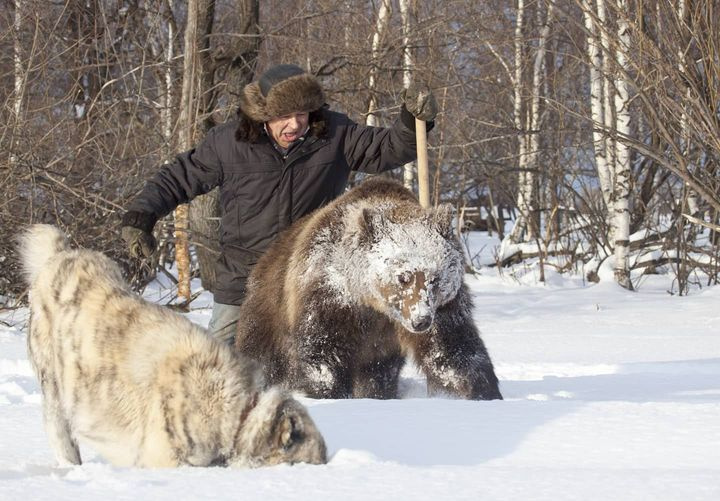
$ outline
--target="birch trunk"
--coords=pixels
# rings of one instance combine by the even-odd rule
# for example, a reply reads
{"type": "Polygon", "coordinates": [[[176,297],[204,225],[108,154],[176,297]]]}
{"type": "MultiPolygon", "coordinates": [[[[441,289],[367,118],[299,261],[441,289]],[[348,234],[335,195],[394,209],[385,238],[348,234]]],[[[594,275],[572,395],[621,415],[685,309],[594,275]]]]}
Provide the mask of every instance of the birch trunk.
{"type": "MultiPolygon", "coordinates": [[[[603,104],[603,127],[605,131],[603,138],[603,144],[611,181],[611,194],[614,188],[616,172],[616,157],[615,134],[608,134],[608,131],[615,131],[616,126],[614,94],[615,89],[611,79],[615,74],[611,55],[613,52],[610,46],[611,31],[608,25],[605,4],[605,0],[596,0],[598,22],[598,32],[603,55],[602,60],[603,104]]],[[[608,210],[611,219],[615,209],[609,205],[608,210]]],[[[613,228],[612,223],[608,227],[613,228]]]]}
{"type": "Polygon", "coordinates": [[[377,81],[377,63],[381,45],[383,39],[386,31],[391,13],[391,4],[390,0],[382,0],[378,12],[375,31],[373,34],[371,51],[372,63],[368,79],[368,86],[369,96],[368,111],[366,119],[366,125],[373,126],[379,126],[378,118],[375,112],[377,109],[377,98],[375,92],[377,81]]]}
{"type": "MultiPolygon", "coordinates": [[[[163,135],[166,146],[165,158],[168,160],[173,156],[175,150],[173,147],[173,103],[174,89],[173,85],[174,77],[173,69],[174,47],[174,37],[175,39],[174,24],[169,20],[167,27],[167,44],[164,56],[165,62],[165,71],[164,75],[165,91],[163,107],[161,111],[161,116],[163,135]]],[[[174,0],[168,0],[168,16],[171,18],[174,6],[174,0]]]]}
{"type": "Polygon", "coordinates": [[[612,198],[612,179],[608,163],[604,129],[605,129],[604,100],[605,95],[601,44],[599,40],[599,29],[595,20],[595,9],[592,0],[583,0],[582,4],[585,27],[588,33],[587,40],[587,51],[589,60],[590,82],[590,101],[593,132],[592,131],[595,163],[603,199],[609,214],[611,212],[612,198]]]}
{"type": "Polygon", "coordinates": [[[15,36],[14,41],[14,52],[13,56],[14,62],[14,87],[13,110],[16,122],[20,121],[24,93],[25,81],[21,52],[22,48],[20,37],[21,29],[21,21],[23,9],[23,5],[22,0],[14,0],[14,32],[15,36]]]}
{"type": "MultiPolygon", "coordinates": [[[[173,125],[174,113],[173,115],[174,93],[174,69],[173,59],[175,55],[174,47],[175,31],[175,26],[173,19],[174,0],[168,0],[167,7],[167,36],[166,47],[163,55],[165,63],[164,80],[165,89],[163,102],[163,106],[160,112],[162,130],[165,146],[165,150],[164,155],[165,161],[170,161],[175,153],[175,146],[173,125]]],[[[159,234],[158,242],[160,251],[158,258],[158,266],[164,267],[167,254],[165,250],[169,236],[162,224],[155,227],[159,234]]],[[[163,24],[162,19],[158,23],[163,24]]]]}
{"type": "MultiPolygon", "coordinates": [[[[14,42],[13,50],[14,70],[14,92],[12,110],[13,108],[14,120],[13,135],[16,136],[19,131],[19,127],[22,120],[21,112],[22,114],[23,99],[25,88],[25,75],[22,60],[22,46],[20,37],[22,24],[21,23],[23,8],[23,4],[22,0],[14,0],[14,42]]],[[[18,140],[14,139],[9,158],[10,165],[13,166],[17,163],[17,156],[13,151],[18,140]]]]}
{"type": "MultiPolygon", "coordinates": [[[[410,44],[409,36],[410,30],[410,19],[408,9],[408,0],[399,0],[399,6],[401,15],[403,39],[403,88],[407,89],[412,84],[412,74],[411,72],[413,65],[412,57],[409,44],[410,44]]],[[[404,186],[408,189],[412,191],[414,178],[415,162],[409,162],[403,166],[403,174],[404,186]]]]}
{"type": "MultiPolygon", "coordinates": [[[[687,110],[683,109],[680,121],[681,137],[681,151],[683,158],[687,161],[690,155],[690,135],[687,110]]],[[[686,192],[687,210],[690,215],[696,215],[699,211],[697,192],[686,183],[686,192]]],[[[685,44],[679,44],[678,50],[679,68],[680,74],[689,79],[687,63],[687,56],[684,49],[685,44]]],[[[677,10],[677,14],[681,26],[689,22],[687,4],[686,0],[679,0],[677,10]]],[[[691,90],[686,88],[685,98],[686,102],[691,102],[692,98],[691,90]]],[[[691,166],[687,164],[686,169],[691,171],[691,166]]]]}
{"type": "MultiPolygon", "coordinates": [[[[526,181],[526,199],[530,201],[530,208],[536,205],[534,199],[538,196],[534,189],[539,168],[540,133],[541,125],[541,99],[544,94],[545,61],[547,44],[551,26],[554,3],[549,3],[538,43],[533,66],[533,71],[529,123],[528,148],[527,154],[528,158],[528,169],[526,181]]],[[[528,233],[532,239],[539,234],[540,228],[539,214],[534,214],[528,210],[528,233]]],[[[539,3],[538,6],[538,20],[541,21],[542,14],[539,3]]]]}
{"type": "Polygon", "coordinates": [[[509,236],[510,242],[519,243],[527,233],[532,190],[531,179],[528,175],[527,141],[526,126],[523,114],[522,88],[523,84],[523,30],[525,10],[524,0],[518,0],[517,5],[514,41],[514,74],[513,79],[514,101],[513,106],[514,122],[518,137],[518,191],[516,203],[519,211],[515,224],[509,236]]]}
{"type": "Polygon", "coordinates": [[[617,116],[616,125],[618,138],[615,142],[616,156],[616,177],[614,187],[614,228],[615,262],[614,275],[617,283],[627,289],[632,290],[628,258],[630,222],[629,199],[631,178],[630,157],[630,150],[623,138],[630,137],[630,100],[629,83],[625,77],[628,73],[628,61],[627,52],[630,48],[630,27],[626,16],[628,6],[626,0],[618,0],[618,7],[616,59],[619,70],[616,79],[617,90],[614,96],[615,111],[617,116]]]}

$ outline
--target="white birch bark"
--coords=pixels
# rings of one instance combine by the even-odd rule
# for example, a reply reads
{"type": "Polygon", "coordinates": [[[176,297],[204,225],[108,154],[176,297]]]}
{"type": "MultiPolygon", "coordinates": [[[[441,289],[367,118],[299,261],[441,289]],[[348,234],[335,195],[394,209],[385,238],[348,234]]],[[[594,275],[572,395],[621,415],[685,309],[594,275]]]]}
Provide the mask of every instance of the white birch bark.
{"type": "MultiPolygon", "coordinates": [[[[166,159],[170,159],[173,154],[174,149],[172,148],[173,124],[173,76],[174,40],[175,35],[173,22],[167,22],[167,44],[165,52],[165,61],[166,65],[164,78],[165,82],[165,96],[161,116],[163,135],[166,145],[166,159]]],[[[174,4],[174,0],[168,0],[169,15],[172,16],[174,4]]]]}
{"type": "MultiPolygon", "coordinates": [[[[22,0],[14,0],[14,43],[13,50],[14,72],[14,94],[12,103],[12,107],[14,116],[14,129],[16,134],[22,119],[22,111],[25,86],[25,74],[22,62],[22,46],[20,37],[21,29],[21,23],[23,8],[23,4],[22,0]]],[[[11,166],[17,164],[17,157],[14,153],[10,153],[9,160],[11,166]]]]}
{"type": "Polygon", "coordinates": [[[618,0],[618,6],[616,60],[619,70],[616,77],[616,91],[614,98],[616,117],[616,128],[619,139],[615,141],[616,157],[616,175],[614,187],[614,229],[615,261],[614,274],[616,282],[624,288],[632,290],[628,258],[630,221],[629,200],[631,178],[630,157],[630,150],[623,138],[630,137],[630,99],[629,84],[626,77],[628,66],[628,58],[627,53],[630,49],[630,29],[626,15],[628,7],[626,0],[618,0]]]}
{"type": "MultiPolygon", "coordinates": [[[[546,68],[545,61],[547,42],[550,32],[554,4],[549,2],[544,22],[542,20],[542,11],[538,3],[538,21],[543,23],[539,38],[534,60],[529,117],[529,128],[527,156],[528,162],[525,186],[526,192],[525,197],[533,206],[533,199],[537,194],[533,192],[536,183],[535,179],[539,170],[540,131],[541,125],[541,99],[544,94],[544,85],[546,68]]],[[[534,238],[536,232],[540,230],[529,220],[528,230],[529,238],[534,238]]],[[[534,217],[531,213],[527,213],[529,217],[534,217]]]]}
{"type": "Polygon", "coordinates": [[[589,60],[590,80],[590,99],[591,115],[593,130],[592,134],[593,138],[594,155],[601,191],[606,207],[610,212],[612,200],[612,179],[608,165],[606,148],[604,139],[605,135],[604,92],[602,69],[602,51],[599,39],[598,27],[595,21],[595,9],[592,0],[582,0],[582,7],[585,26],[588,33],[587,40],[587,51],[589,60]]]}
{"type": "Polygon", "coordinates": [[[373,126],[379,126],[378,119],[374,112],[377,110],[377,99],[375,94],[375,90],[377,83],[377,60],[379,56],[380,48],[384,35],[386,31],[392,10],[391,7],[391,0],[381,0],[378,12],[375,31],[372,39],[371,52],[373,65],[370,70],[368,81],[369,98],[368,111],[366,119],[366,125],[373,126]]]}
{"type": "Polygon", "coordinates": [[[353,4],[352,0],[346,0],[343,5],[344,9],[346,13],[345,19],[345,23],[343,33],[343,38],[344,48],[348,50],[351,46],[352,34],[350,20],[354,19],[351,13],[352,11],[353,4]]]}
{"type": "Polygon", "coordinates": [[[518,0],[517,5],[514,41],[514,61],[513,90],[514,101],[513,105],[514,121],[518,136],[518,191],[516,203],[519,211],[515,224],[509,236],[510,241],[514,243],[520,242],[527,227],[528,216],[530,209],[530,200],[528,196],[531,192],[531,184],[529,188],[527,170],[528,165],[527,152],[528,147],[525,122],[523,115],[522,89],[523,81],[522,77],[523,55],[523,29],[525,9],[525,0],[518,0]]]}
{"type": "MultiPolygon", "coordinates": [[[[607,132],[615,130],[614,101],[615,88],[612,79],[615,74],[611,54],[610,41],[611,33],[608,27],[605,0],[596,0],[597,15],[599,23],[598,30],[603,55],[602,60],[603,104],[603,120],[605,132],[603,138],[603,142],[611,181],[611,185],[614,185],[615,178],[616,158],[616,150],[614,137],[607,132]]],[[[610,205],[608,208],[608,214],[612,214],[614,210],[610,205]]]]}
{"type": "MultiPolygon", "coordinates": [[[[168,10],[166,28],[167,26],[167,35],[166,46],[163,56],[165,63],[164,79],[165,91],[160,114],[161,128],[165,146],[164,151],[164,155],[165,161],[170,161],[175,152],[174,148],[173,133],[173,109],[174,89],[173,85],[174,73],[173,69],[174,47],[174,24],[172,20],[174,5],[174,0],[168,0],[167,6],[168,10]]],[[[169,235],[164,231],[160,231],[158,238],[159,249],[165,249],[169,235]]],[[[167,257],[167,253],[163,250],[158,257],[158,266],[164,267],[167,257]]],[[[160,14],[158,21],[158,26],[163,26],[163,19],[160,14]]]]}
{"type": "MultiPolygon", "coordinates": [[[[408,0],[399,0],[399,6],[401,15],[403,39],[403,88],[407,89],[412,84],[412,69],[413,63],[409,45],[410,21],[408,9],[408,0]]],[[[403,181],[406,188],[412,191],[414,178],[415,162],[409,162],[403,166],[403,181]]]]}
{"type": "MultiPolygon", "coordinates": [[[[543,92],[543,79],[545,72],[545,61],[547,42],[550,32],[554,3],[549,3],[544,23],[538,41],[538,45],[534,59],[530,114],[530,125],[531,133],[529,136],[529,147],[530,165],[536,167],[539,148],[540,108],[541,99],[543,92]]],[[[541,17],[541,12],[539,11],[538,17],[541,17]]]]}
{"type": "Polygon", "coordinates": [[[14,62],[14,87],[13,110],[16,122],[20,122],[25,84],[25,78],[22,60],[22,56],[21,52],[22,48],[20,37],[22,12],[23,12],[23,4],[22,0],[14,0],[14,30],[15,34],[14,41],[14,52],[13,56],[14,62]]]}
{"type": "MultiPolygon", "coordinates": [[[[680,121],[681,135],[681,143],[680,148],[684,158],[687,161],[690,151],[689,130],[688,117],[687,112],[683,110],[680,121]]],[[[688,214],[693,215],[699,213],[698,199],[697,192],[691,188],[686,183],[687,197],[686,196],[688,214]]],[[[682,75],[687,75],[688,70],[686,58],[687,58],[684,48],[684,44],[680,43],[678,48],[679,70],[682,75]]],[[[686,0],[678,0],[677,13],[681,27],[687,22],[687,5],[686,0]]],[[[686,91],[686,101],[690,102],[692,98],[689,87],[686,91]]],[[[688,164],[687,169],[692,168],[688,164]]]]}

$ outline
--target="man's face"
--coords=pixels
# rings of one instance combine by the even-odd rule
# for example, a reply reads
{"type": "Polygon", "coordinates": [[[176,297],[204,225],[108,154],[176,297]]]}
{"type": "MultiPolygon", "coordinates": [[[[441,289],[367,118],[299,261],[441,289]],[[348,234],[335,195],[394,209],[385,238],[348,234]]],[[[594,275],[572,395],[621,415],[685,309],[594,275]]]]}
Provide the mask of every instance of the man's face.
{"type": "Polygon", "coordinates": [[[309,112],[296,112],[287,115],[271,119],[267,123],[267,129],[274,140],[283,148],[288,148],[290,144],[300,138],[308,127],[309,119],[309,112]]]}

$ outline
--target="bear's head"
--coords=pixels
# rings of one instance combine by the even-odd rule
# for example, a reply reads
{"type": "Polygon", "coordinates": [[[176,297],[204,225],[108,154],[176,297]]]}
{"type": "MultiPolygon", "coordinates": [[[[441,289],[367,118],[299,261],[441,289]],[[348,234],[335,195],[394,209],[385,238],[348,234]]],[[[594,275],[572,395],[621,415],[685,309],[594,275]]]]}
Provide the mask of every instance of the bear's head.
{"type": "Polygon", "coordinates": [[[367,303],[373,308],[400,324],[409,331],[415,333],[425,332],[432,326],[437,309],[455,298],[462,284],[464,269],[462,252],[452,229],[452,206],[444,204],[435,209],[423,209],[413,203],[362,209],[361,226],[364,234],[363,243],[367,267],[365,278],[367,303]]]}

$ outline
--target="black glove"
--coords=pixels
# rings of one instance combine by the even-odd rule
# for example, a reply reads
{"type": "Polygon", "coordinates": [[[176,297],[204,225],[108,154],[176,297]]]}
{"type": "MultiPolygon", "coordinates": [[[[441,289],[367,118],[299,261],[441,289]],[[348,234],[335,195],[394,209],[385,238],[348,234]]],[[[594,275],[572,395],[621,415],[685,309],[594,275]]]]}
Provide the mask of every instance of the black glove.
{"type": "Polygon", "coordinates": [[[121,235],[127,244],[130,254],[137,259],[144,257],[150,259],[153,255],[157,246],[156,240],[152,234],[140,229],[130,226],[123,226],[121,230],[121,235]]]}
{"type": "Polygon", "coordinates": [[[151,258],[155,252],[157,245],[156,240],[152,234],[152,230],[158,217],[143,212],[129,211],[123,216],[122,221],[121,236],[127,245],[131,256],[138,258],[151,258]]]}
{"type": "Polygon", "coordinates": [[[402,96],[406,109],[415,117],[426,122],[433,121],[437,114],[437,103],[431,89],[425,85],[421,84],[411,84],[407,89],[402,90],[402,96]]]}

